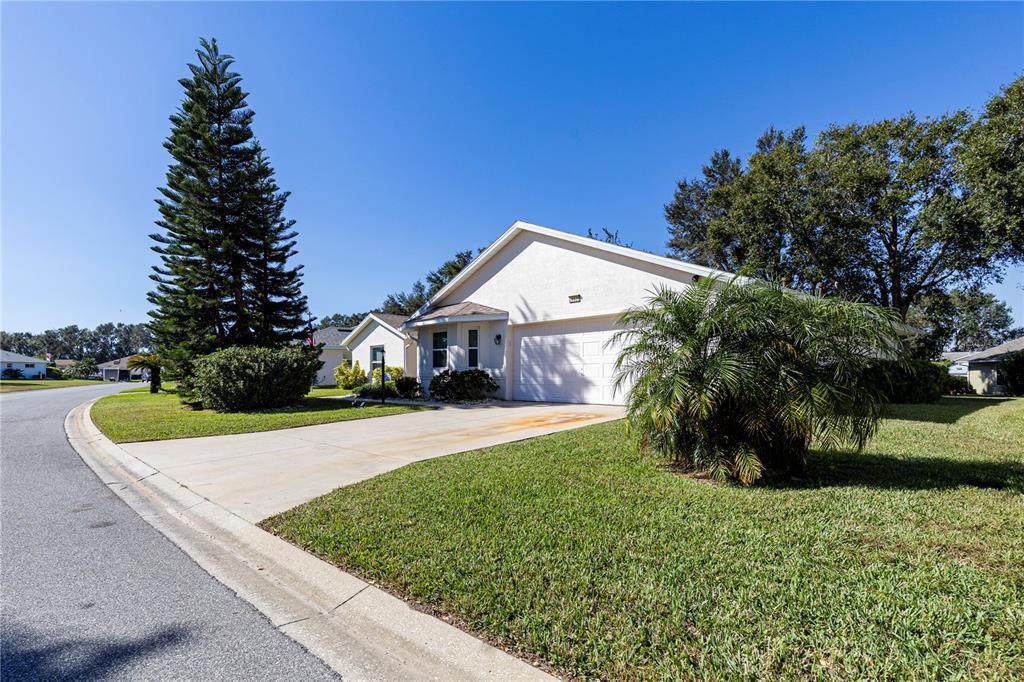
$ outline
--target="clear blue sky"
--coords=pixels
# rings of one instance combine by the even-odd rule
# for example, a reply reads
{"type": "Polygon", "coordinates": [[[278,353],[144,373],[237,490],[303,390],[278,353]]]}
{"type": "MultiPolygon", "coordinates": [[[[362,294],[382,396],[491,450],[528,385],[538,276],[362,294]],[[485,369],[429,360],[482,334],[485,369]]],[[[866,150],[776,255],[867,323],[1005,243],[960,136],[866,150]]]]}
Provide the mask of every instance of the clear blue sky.
{"type": "MultiPolygon", "coordinates": [[[[813,133],[830,122],[866,121],[911,110],[926,115],[980,106],[1024,68],[1024,4],[1000,4],[398,4],[268,3],[72,4],[3,2],[2,7],[2,328],[35,331],[59,325],[146,320],[155,198],[169,159],[161,145],[182,92],[178,84],[200,36],[216,36],[245,79],[257,135],[268,149],[300,232],[298,261],[306,265],[305,287],[314,314],[365,310],[378,304],[387,293],[404,289],[457,250],[485,246],[517,218],[579,233],[608,226],[639,247],[663,253],[666,233],[662,210],[680,176],[694,176],[713,150],[724,146],[744,155],[767,125],[788,128],[803,124],[813,133]]],[[[1024,278],[1017,270],[996,290],[1024,324],[1024,278]]]]}

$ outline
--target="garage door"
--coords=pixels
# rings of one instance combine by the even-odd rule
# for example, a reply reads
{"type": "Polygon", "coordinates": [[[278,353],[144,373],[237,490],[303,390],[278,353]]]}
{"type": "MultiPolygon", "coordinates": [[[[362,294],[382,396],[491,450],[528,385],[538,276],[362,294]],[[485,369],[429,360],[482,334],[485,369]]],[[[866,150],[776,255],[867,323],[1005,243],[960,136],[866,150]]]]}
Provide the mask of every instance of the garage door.
{"type": "Polygon", "coordinates": [[[614,366],[619,350],[608,342],[615,331],[615,317],[589,320],[566,321],[517,327],[515,338],[515,356],[517,360],[513,397],[518,400],[606,404],[621,404],[624,400],[623,391],[614,391],[614,366]]]}

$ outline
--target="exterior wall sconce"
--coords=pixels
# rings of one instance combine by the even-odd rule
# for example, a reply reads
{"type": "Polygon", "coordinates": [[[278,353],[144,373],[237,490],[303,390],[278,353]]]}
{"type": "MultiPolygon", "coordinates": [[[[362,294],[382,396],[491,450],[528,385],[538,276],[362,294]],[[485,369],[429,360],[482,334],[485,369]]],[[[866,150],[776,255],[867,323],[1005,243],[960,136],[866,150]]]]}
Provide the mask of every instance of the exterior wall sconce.
{"type": "Polygon", "coordinates": [[[494,341],[495,345],[500,345],[502,340],[502,335],[497,333],[494,337],[494,341]]]}
{"type": "Polygon", "coordinates": [[[569,300],[570,304],[578,303],[582,301],[582,295],[580,294],[574,294],[569,296],[569,300]]]}

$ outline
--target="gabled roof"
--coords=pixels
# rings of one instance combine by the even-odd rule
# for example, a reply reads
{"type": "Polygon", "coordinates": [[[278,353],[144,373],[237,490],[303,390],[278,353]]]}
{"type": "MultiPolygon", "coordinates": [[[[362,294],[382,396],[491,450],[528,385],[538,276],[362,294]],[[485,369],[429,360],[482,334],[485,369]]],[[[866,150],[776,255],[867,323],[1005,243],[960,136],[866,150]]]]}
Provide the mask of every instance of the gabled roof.
{"type": "MultiPolygon", "coordinates": [[[[609,243],[603,241],[517,220],[500,236],[432,297],[426,304],[416,311],[414,317],[420,316],[427,312],[479,269],[518,235],[525,232],[538,234],[576,244],[587,246],[595,249],[703,277],[734,277],[730,273],[609,243]]],[[[741,276],[740,280],[747,280],[741,276]]]]}
{"type": "Polygon", "coordinates": [[[406,316],[381,313],[369,313],[344,339],[341,345],[348,347],[353,340],[359,336],[370,324],[374,323],[378,324],[404,339],[409,336],[401,329],[402,325],[410,318],[406,316]]]}
{"type": "Polygon", "coordinates": [[[974,351],[952,351],[950,352],[945,352],[941,353],[941,358],[954,363],[963,360],[967,359],[975,353],[974,351]]]}
{"type": "Polygon", "coordinates": [[[404,315],[381,313],[374,313],[372,314],[396,330],[401,328],[404,323],[409,320],[409,316],[404,315]]]}
{"type": "Polygon", "coordinates": [[[486,320],[503,320],[508,318],[508,312],[503,310],[469,301],[432,308],[423,314],[412,317],[405,324],[405,328],[409,328],[427,324],[438,324],[461,321],[486,320]]]}
{"type": "Polygon", "coordinates": [[[33,357],[10,351],[0,349],[0,361],[5,362],[37,363],[46,361],[44,359],[33,357]]]}
{"type": "Polygon", "coordinates": [[[97,365],[98,369],[111,368],[127,368],[127,361],[136,355],[132,355],[108,361],[97,365]]]}
{"type": "Polygon", "coordinates": [[[325,348],[342,348],[344,340],[353,328],[351,327],[345,327],[329,326],[314,331],[313,338],[315,344],[325,343],[325,348]]]}
{"type": "Polygon", "coordinates": [[[1011,353],[1018,352],[1024,352],[1024,335],[1014,339],[1003,343],[986,350],[981,351],[966,358],[968,362],[984,361],[985,362],[994,362],[1011,353]]]}

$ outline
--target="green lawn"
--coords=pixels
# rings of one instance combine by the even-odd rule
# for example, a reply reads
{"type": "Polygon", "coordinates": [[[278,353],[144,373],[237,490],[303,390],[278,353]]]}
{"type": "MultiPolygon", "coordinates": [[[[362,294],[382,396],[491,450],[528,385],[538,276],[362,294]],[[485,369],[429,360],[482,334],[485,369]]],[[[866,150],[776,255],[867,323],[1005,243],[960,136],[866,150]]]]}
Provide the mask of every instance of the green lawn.
{"type": "Polygon", "coordinates": [[[302,406],[255,413],[219,413],[208,410],[193,410],[183,405],[175,394],[166,392],[151,395],[146,387],[103,398],[93,405],[91,415],[94,422],[107,437],[118,443],[254,432],[398,414],[431,408],[399,405],[357,407],[348,402],[324,397],[348,393],[343,389],[313,389],[302,406]]]}
{"type": "Polygon", "coordinates": [[[863,454],[815,453],[803,484],[766,483],[752,488],[707,483],[638,458],[627,445],[621,421],[419,463],[337,491],[264,522],[265,527],[343,567],[379,583],[528,658],[541,658],[563,674],[581,678],[628,679],[1021,679],[1024,675],[1024,400],[946,399],[941,404],[897,406],[863,454]]]}
{"type": "Polygon", "coordinates": [[[0,393],[57,388],[62,388],[78,386],[101,384],[105,382],[98,380],[45,379],[23,379],[19,380],[0,380],[0,393]]]}
{"type": "Polygon", "coordinates": [[[334,386],[336,387],[314,387],[308,395],[311,397],[343,396],[352,394],[353,390],[349,389],[341,388],[334,386]]]}

